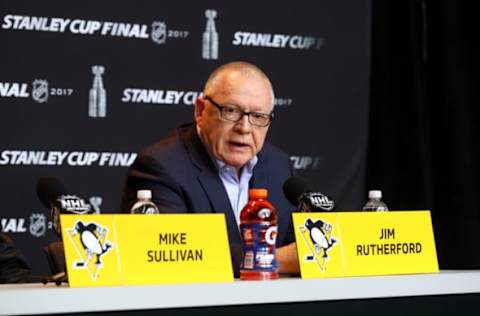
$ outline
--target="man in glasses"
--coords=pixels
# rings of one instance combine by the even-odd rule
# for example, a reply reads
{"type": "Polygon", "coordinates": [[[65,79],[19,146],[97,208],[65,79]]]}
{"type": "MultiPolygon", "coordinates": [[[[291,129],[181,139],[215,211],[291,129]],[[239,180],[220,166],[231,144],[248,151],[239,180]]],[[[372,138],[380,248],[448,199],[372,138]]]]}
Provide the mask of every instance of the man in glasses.
{"type": "Polygon", "coordinates": [[[250,63],[242,62],[232,62],[219,67],[209,77],[204,87],[203,96],[196,99],[194,115],[196,124],[182,125],[169,137],[147,148],[140,153],[129,172],[121,210],[128,212],[138,189],[152,189],[153,202],[159,207],[160,212],[222,212],[226,215],[229,239],[233,256],[234,270],[238,272],[241,247],[241,237],[238,229],[240,212],[248,200],[248,188],[266,188],[269,193],[269,199],[276,208],[279,219],[277,241],[277,258],[280,273],[298,273],[297,257],[290,212],[295,208],[286,199],[282,192],[282,185],[293,173],[288,156],[273,146],[264,141],[274,116],[273,112],[274,94],[270,81],[263,71],[250,63]]]}

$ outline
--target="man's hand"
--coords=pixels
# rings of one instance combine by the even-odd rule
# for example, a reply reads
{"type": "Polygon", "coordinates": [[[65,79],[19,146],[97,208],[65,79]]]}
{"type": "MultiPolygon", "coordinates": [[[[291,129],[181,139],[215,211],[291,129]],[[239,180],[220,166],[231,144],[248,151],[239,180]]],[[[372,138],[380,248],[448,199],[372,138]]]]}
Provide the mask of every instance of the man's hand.
{"type": "Polygon", "coordinates": [[[276,249],[276,257],[278,265],[279,273],[286,274],[295,275],[299,275],[300,271],[298,263],[298,258],[296,246],[296,241],[285,246],[276,249]]]}

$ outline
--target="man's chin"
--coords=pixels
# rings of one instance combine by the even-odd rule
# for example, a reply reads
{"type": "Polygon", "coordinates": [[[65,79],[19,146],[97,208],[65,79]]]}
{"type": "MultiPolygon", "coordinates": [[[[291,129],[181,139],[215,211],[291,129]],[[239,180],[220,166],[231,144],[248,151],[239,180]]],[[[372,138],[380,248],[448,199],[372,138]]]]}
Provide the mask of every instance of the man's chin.
{"type": "Polygon", "coordinates": [[[236,168],[240,168],[244,166],[251,158],[250,156],[246,157],[241,157],[227,158],[224,162],[229,165],[236,168]]]}

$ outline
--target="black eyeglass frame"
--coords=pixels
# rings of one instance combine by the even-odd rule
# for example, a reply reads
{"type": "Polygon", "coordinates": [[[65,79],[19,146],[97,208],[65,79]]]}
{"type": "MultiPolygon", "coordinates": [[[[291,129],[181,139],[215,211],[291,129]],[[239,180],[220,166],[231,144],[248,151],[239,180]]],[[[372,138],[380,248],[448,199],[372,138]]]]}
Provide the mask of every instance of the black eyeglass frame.
{"type": "Polygon", "coordinates": [[[274,114],[273,110],[270,114],[265,113],[253,112],[246,112],[240,109],[232,107],[224,106],[221,105],[215,101],[209,96],[204,96],[203,98],[208,101],[217,108],[220,112],[220,116],[224,119],[232,122],[236,122],[240,121],[243,117],[243,116],[247,115],[249,123],[253,125],[254,126],[261,127],[265,127],[269,126],[272,122],[274,117],[274,114]],[[241,115],[237,120],[233,120],[226,117],[225,118],[225,114],[224,110],[227,109],[227,108],[237,110],[241,115]],[[266,117],[268,116],[269,120],[265,125],[262,125],[252,122],[252,116],[251,118],[252,113],[254,115],[260,115],[266,117]]]}

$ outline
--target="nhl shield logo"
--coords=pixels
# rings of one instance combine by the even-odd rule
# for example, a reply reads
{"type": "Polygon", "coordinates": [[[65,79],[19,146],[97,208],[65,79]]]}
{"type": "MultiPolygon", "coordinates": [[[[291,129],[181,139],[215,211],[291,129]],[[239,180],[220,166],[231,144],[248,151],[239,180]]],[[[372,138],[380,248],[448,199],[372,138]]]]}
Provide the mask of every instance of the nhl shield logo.
{"type": "Polygon", "coordinates": [[[90,222],[86,224],[80,220],[75,223],[73,228],[67,229],[68,235],[79,258],[73,264],[73,269],[86,269],[94,282],[98,276],[99,269],[103,267],[103,256],[110,251],[114,245],[106,239],[109,231],[108,228],[100,226],[100,225],[94,222],[90,222]]]}
{"type": "Polygon", "coordinates": [[[44,236],[46,231],[46,219],[44,214],[38,213],[33,213],[30,217],[30,222],[29,231],[33,236],[38,237],[44,236]]]}
{"type": "Polygon", "coordinates": [[[158,44],[164,44],[166,41],[167,34],[166,29],[166,24],[163,22],[158,21],[154,21],[152,24],[151,39],[158,44]]]}
{"type": "Polygon", "coordinates": [[[43,103],[47,102],[48,98],[48,82],[45,80],[41,79],[37,79],[33,81],[32,86],[32,96],[33,100],[39,103],[43,103]]]}

